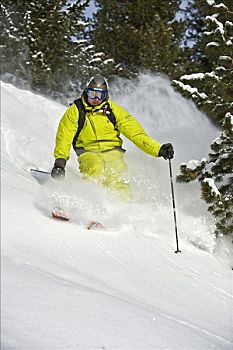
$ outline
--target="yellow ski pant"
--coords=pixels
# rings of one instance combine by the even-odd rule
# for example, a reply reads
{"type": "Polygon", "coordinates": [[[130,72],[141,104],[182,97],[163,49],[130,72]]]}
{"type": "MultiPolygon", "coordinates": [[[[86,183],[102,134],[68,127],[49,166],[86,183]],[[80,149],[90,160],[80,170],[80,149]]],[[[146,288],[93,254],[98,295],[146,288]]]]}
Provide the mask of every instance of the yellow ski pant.
{"type": "Polygon", "coordinates": [[[118,192],[121,197],[126,198],[130,198],[130,190],[128,182],[126,180],[127,166],[124,160],[124,152],[117,150],[112,150],[110,151],[97,153],[91,152],[86,152],[80,155],[78,158],[80,172],[82,173],[85,178],[90,179],[96,179],[100,183],[107,186],[111,191],[118,192]]]}

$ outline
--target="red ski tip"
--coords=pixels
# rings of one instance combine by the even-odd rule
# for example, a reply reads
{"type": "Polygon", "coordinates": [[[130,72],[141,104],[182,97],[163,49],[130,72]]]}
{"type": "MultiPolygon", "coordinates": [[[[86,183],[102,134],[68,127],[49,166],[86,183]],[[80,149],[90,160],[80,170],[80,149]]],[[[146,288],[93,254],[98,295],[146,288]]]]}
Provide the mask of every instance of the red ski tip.
{"type": "Polygon", "coordinates": [[[53,218],[67,221],[70,219],[69,214],[62,209],[60,208],[54,208],[52,211],[52,216],[53,218]]]}

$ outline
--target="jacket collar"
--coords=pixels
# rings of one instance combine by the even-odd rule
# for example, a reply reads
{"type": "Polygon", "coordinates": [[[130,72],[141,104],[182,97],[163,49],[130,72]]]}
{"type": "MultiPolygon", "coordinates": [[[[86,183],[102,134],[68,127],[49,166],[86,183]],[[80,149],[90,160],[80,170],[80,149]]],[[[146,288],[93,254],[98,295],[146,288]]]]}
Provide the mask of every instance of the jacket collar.
{"type": "Polygon", "coordinates": [[[104,106],[107,102],[108,101],[103,101],[100,105],[93,107],[89,106],[85,100],[84,96],[82,94],[82,101],[84,105],[86,111],[93,111],[91,112],[97,111],[103,108],[104,106]]]}

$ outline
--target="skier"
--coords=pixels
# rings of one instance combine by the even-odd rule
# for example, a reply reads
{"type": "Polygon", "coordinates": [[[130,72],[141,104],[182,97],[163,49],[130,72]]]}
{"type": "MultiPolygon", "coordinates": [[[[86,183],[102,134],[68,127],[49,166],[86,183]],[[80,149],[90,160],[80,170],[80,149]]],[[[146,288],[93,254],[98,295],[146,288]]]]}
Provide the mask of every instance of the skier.
{"type": "Polygon", "coordinates": [[[55,150],[54,149],[55,163],[51,173],[51,177],[62,179],[65,175],[65,169],[66,163],[69,158],[70,150],[72,143],[78,157],[79,169],[85,178],[94,179],[107,186],[111,189],[127,196],[129,193],[129,185],[124,176],[127,171],[127,166],[124,160],[124,150],[122,146],[123,141],[120,137],[120,133],[129,139],[138,147],[145,152],[156,157],[162,157],[165,159],[172,159],[174,154],[174,150],[171,143],[167,143],[162,145],[157,141],[151,138],[132,115],[109,99],[109,89],[107,81],[102,75],[96,75],[88,81],[80,99],[76,100],[66,111],[61,120],[57,132],[55,150]]]}

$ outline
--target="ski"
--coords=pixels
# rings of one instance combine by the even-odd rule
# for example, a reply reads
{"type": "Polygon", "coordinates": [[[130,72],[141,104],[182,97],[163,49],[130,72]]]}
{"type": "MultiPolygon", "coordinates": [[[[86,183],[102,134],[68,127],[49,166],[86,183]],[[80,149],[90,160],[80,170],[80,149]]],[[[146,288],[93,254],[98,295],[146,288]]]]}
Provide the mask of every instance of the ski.
{"type": "MultiPolygon", "coordinates": [[[[52,214],[52,218],[59,220],[65,221],[69,221],[70,219],[70,215],[63,209],[59,207],[55,207],[54,209],[53,207],[51,214],[52,214]]],[[[91,230],[105,230],[105,227],[99,222],[95,220],[90,220],[92,221],[89,221],[86,227],[86,229],[91,230]]]]}
{"type": "Polygon", "coordinates": [[[90,220],[86,228],[89,230],[93,230],[91,229],[98,230],[105,230],[105,227],[99,222],[95,220],[91,220],[91,222],[90,220]]]}
{"type": "Polygon", "coordinates": [[[61,220],[68,221],[70,218],[69,214],[63,209],[58,207],[54,207],[56,208],[53,208],[52,213],[51,213],[53,218],[61,220]]]}

